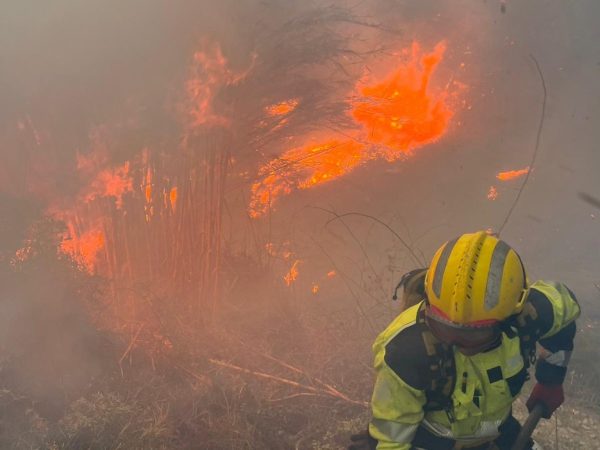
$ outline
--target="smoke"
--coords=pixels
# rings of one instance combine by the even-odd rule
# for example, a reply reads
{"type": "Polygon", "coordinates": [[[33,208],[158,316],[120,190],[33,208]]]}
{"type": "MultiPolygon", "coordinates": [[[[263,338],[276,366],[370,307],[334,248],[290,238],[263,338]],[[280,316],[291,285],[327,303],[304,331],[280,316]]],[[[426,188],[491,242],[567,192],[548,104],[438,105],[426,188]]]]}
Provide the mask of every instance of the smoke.
{"type": "Polygon", "coordinates": [[[92,301],[97,286],[93,281],[79,275],[70,262],[56,257],[56,241],[57,223],[41,220],[34,223],[35,241],[27,240],[26,246],[9,261],[2,259],[0,266],[1,300],[0,333],[0,379],[4,390],[23,396],[26,403],[36,402],[40,412],[48,417],[57,417],[73,395],[88,387],[91,379],[101,374],[111,366],[106,364],[112,356],[110,342],[93,327],[87,314],[85,301],[92,301]],[[25,255],[27,259],[19,260],[18,255],[25,255]]]}
{"type": "MultiPolygon", "coordinates": [[[[372,215],[396,231],[424,261],[440,243],[464,231],[499,227],[517,191],[520,179],[499,182],[495,175],[528,166],[543,96],[530,53],[539,61],[548,84],[548,112],[538,161],[504,236],[523,256],[531,275],[565,280],[584,300],[597,298],[598,267],[597,199],[600,195],[594,119],[600,110],[595,94],[598,90],[598,3],[592,0],[569,4],[558,1],[505,2],[495,1],[268,1],[60,0],[51,2],[3,2],[0,12],[0,383],[46,403],[49,414],[116,364],[115,343],[104,330],[136,330],[138,322],[156,319],[156,312],[133,307],[101,325],[93,321],[106,312],[106,297],[119,297],[108,287],[167,292],[165,279],[198,295],[200,280],[213,279],[218,258],[232,257],[215,285],[233,287],[238,279],[233,267],[245,256],[247,267],[275,270],[280,284],[293,265],[297,270],[296,290],[320,298],[331,292],[331,308],[358,308],[352,301],[375,303],[371,319],[377,326],[387,321],[394,310],[382,307],[400,272],[414,267],[408,252],[391,232],[365,215],[372,215]],[[257,220],[248,219],[252,184],[260,180],[260,168],[321,133],[339,133],[352,129],[348,96],[365,76],[381,80],[402,61],[401,50],[417,42],[429,50],[443,40],[447,50],[432,79],[433,87],[463,86],[445,137],[396,162],[376,161],[325,185],[292,193],[257,220]],[[80,251],[79,239],[90,229],[102,236],[85,270],[58,248],[80,251]],[[221,197],[212,204],[199,194],[223,172],[228,176],[212,185],[221,197]],[[271,248],[285,248],[286,258],[272,255],[271,248]],[[209,163],[221,167],[214,173],[202,172],[209,163]],[[361,212],[361,216],[335,217],[346,212],[361,212]],[[126,282],[111,284],[97,275],[126,282]],[[268,114],[279,106],[285,114],[268,114]]],[[[141,332],[145,339],[155,330],[149,326],[141,332]]]]}
{"type": "MultiPolygon", "coordinates": [[[[137,213],[142,223],[158,211],[163,183],[168,183],[172,202],[165,210],[174,214],[176,201],[172,193],[175,172],[191,157],[202,157],[202,139],[191,130],[186,94],[196,53],[211,50],[208,55],[223,57],[225,69],[234,78],[248,70],[253,75],[242,83],[216,79],[218,91],[211,98],[215,114],[233,117],[232,153],[249,168],[260,163],[252,152],[285,136],[276,130],[266,137],[254,132],[266,106],[300,94],[304,98],[292,128],[300,134],[314,127],[313,121],[343,119],[343,101],[327,103],[336,91],[347,91],[356,69],[323,80],[323,73],[338,63],[339,49],[353,51],[344,46],[350,36],[333,28],[339,23],[345,26],[352,15],[335,6],[296,5],[285,2],[165,2],[161,1],[91,2],[62,1],[41,5],[29,1],[3,5],[0,17],[1,64],[0,85],[3,99],[0,109],[0,261],[2,268],[0,343],[6,370],[0,376],[7,387],[48,402],[48,411],[57,410],[94,377],[114,367],[114,343],[98,330],[92,314],[103,305],[101,282],[87,273],[109,239],[122,239],[123,233],[131,233],[130,247],[135,250],[147,245],[137,222],[127,221],[137,213]],[[93,226],[101,230],[91,237],[97,243],[89,259],[68,258],[89,244],[79,242],[93,226]],[[149,189],[150,161],[158,171],[149,189]],[[123,208],[124,197],[132,211],[128,216],[123,208]]],[[[104,272],[116,278],[134,272],[131,260],[115,267],[113,259],[124,259],[123,252],[105,261],[104,272]]],[[[122,324],[103,322],[103,328],[118,329],[122,324]]],[[[138,285],[148,281],[148,274],[131,281],[138,285]]],[[[206,66],[200,66],[200,77],[206,75],[206,66]]],[[[185,201],[183,184],[178,191],[185,201]]],[[[346,59],[358,61],[359,57],[350,55],[346,59]]],[[[157,270],[167,273],[163,264],[157,270]]]]}

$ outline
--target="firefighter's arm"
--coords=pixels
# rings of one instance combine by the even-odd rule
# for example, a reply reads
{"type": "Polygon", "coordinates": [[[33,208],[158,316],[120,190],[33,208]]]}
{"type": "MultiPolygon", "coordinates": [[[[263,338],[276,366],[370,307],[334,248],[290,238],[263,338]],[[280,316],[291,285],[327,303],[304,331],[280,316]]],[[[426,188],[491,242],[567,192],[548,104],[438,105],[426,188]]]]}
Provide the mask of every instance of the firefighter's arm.
{"type": "Polygon", "coordinates": [[[573,293],[562,283],[538,281],[531,286],[530,294],[528,300],[535,309],[537,316],[535,321],[536,327],[535,333],[539,344],[544,348],[536,365],[536,378],[538,382],[546,384],[562,384],[566,375],[567,367],[574,344],[576,329],[575,321],[580,313],[580,307],[573,293]]]}
{"type": "Polygon", "coordinates": [[[534,336],[542,348],[536,366],[535,374],[537,383],[527,403],[528,408],[532,408],[538,403],[544,403],[547,408],[546,417],[550,417],[552,413],[564,400],[562,385],[567,372],[567,367],[574,345],[574,340],[576,329],[575,321],[580,313],[580,307],[573,293],[562,283],[539,281],[531,286],[528,301],[533,308],[533,312],[530,325],[534,336]]]}
{"type": "Polygon", "coordinates": [[[399,377],[387,364],[383,363],[378,369],[372,400],[372,419],[369,425],[369,434],[378,441],[377,450],[409,450],[418,427],[424,416],[423,407],[426,399],[424,391],[412,387],[399,377]]]}

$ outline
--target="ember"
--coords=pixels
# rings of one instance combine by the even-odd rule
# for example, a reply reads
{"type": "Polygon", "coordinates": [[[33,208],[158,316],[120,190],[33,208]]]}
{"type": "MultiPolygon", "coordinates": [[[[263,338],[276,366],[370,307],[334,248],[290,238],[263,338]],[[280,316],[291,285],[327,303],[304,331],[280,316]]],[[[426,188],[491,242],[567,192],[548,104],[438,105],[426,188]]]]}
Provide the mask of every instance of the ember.
{"type": "Polygon", "coordinates": [[[283,278],[285,282],[288,287],[291,286],[298,276],[298,266],[301,261],[299,260],[295,260],[291,267],[289,271],[283,278]]]}
{"type": "Polygon", "coordinates": [[[32,245],[31,247],[31,242],[27,242],[26,245],[20,248],[16,251],[14,256],[11,261],[11,265],[16,268],[20,264],[24,263],[27,259],[31,257],[34,252],[32,245]]]}
{"type": "Polygon", "coordinates": [[[502,181],[506,181],[518,178],[529,173],[530,168],[526,166],[526,168],[518,170],[513,170],[509,171],[501,172],[496,175],[496,178],[502,181]]]}

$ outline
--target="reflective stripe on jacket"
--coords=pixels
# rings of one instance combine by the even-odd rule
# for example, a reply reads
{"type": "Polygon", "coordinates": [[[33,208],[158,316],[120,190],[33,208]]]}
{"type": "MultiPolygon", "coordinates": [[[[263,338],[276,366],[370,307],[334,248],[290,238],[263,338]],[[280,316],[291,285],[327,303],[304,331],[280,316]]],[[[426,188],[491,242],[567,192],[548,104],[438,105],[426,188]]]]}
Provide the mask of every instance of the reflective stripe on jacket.
{"type": "Polygon", "coordinates": [[[529,289],[526,306],[522,312],[516,318],[517,325],[521,332],[530,335],[532,339],[540,344],[545,351],[540,354],[536,366],[535,375],[538,382],[550,384],[562,384],[566,375],[567,367],[573,347],[573,343],[576,331],[575,321],[580,314],[580,307],[573,293],[564,284],[551,281],[544,281],[540,280],[532,284],[529,289]]]}
{"type": "MultiPolygon", "coordinates": [[[[421,302],[401,313],[377,338],[373,346],[374,364],[377,374],[372,400],[372,418],[369,428],[370,435],[378,441],[377,450],[409,450],[418,427],[422,426],[435,435],[449,438],[468,445],[492,440],[498,436],[498,428],[510,414],[512,403],[519,394],[526,377],[525,362],[522,356],[520,339],[516,328],[502,333],[501,342],[495,348],[473,356],[465,356],[456,349],[452,349],[455,383],[447,410],[425,410],[431,374],[432,359],[428,353],[423,335],[425,324],[418,320],[424,306],[421,302]]],[[[579,314],[579,307],[572,293],[563,284],[540,281],[530,287],[531,300],[523,313],[513,319],[530,332],[532,340],[537,340],[548,350],[549,356],[537,365],[536,377],[553,378],[555,382],[562,382],[574,334],[569,329],[579,314]]]]}

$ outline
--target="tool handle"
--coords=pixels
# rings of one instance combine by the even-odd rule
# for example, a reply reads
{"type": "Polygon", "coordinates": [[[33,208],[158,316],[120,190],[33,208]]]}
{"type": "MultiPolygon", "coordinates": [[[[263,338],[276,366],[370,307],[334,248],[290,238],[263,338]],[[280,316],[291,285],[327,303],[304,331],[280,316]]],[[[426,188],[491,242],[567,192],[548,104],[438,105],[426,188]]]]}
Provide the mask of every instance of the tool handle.
{"type": "Polygon", "coordinates": [[[536,404],[530,413],[527,419],[523,425],[515,442],[511,450],[523,450],[527,444],[533,432],[541,418],[545,415],[545,407],[541,404],[536,404]]]}

